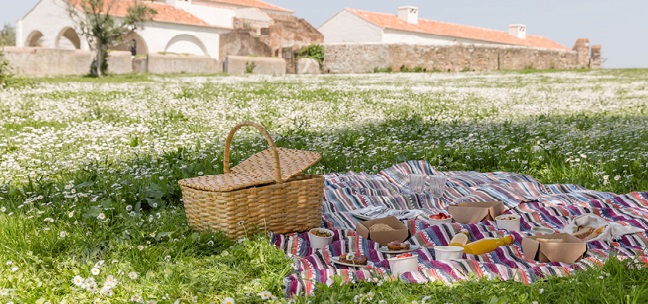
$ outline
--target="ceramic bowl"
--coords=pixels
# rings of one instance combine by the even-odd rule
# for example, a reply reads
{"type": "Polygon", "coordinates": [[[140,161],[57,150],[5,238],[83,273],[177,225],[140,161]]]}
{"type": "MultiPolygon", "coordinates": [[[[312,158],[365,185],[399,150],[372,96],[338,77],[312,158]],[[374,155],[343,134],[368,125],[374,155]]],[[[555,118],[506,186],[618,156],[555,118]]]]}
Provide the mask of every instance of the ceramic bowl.
{"type": "Polygon", "coordinates": [[[308,235],[311,248],[318,249],[322,248],[332,243],[333,238],[334,234],[332,230],[327,229],[323,228],[314,228],[309,231],[308,235]],[[320,234],[328,234],[329,236],[328,237],[320,236],[313,234],[316,232],[320,234]]]}
{"type": "Polygon", "coordinates": [[[520,215],[516,214],[504,214],[500,215],[495,218],[496,224],[499,229],[504,229],[510,231],[520,231],[520,215]]]}
{"type": "Polygon", "coordinates": [[[418,254],[413,254],[409,257],[398,258],[398,256],[394,257],[388,259],[391,271],[393,275],[398,276],[402,273],[407,272],[414,271],[418,270],[418,254]]]}
{"type": "Polygon", "coordinates": [[[463,247],[457,246],[434,246],[436,260],[441,261],[447,261],[453,259],[461,259],[463,256],[464,251],[463,247]]]}
{"type": "Polygon", "coordinates": [[[451,223],[453,220],[453,218],[451,214],[444,213],[444,214],[449,217],[445,219],[433,219],[428,216],[426,219],[430,224],[435,225],[447,223],[451,223]]]}

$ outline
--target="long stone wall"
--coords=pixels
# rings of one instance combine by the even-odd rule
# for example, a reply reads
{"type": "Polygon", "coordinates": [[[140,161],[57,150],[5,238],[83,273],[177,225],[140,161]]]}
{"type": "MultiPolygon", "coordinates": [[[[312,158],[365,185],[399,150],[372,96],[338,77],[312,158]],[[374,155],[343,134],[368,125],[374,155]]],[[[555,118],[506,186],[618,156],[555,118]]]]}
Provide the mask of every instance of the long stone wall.
{"type": "Polygon", "coordinates": [[[147,72],[154,74],[186,73],[210,74],[217,73],[222,71],[217,59],[204,56],[185,55],[165,54],[149,54],[147,62],[147,72]]]}
{"type": "Polygon", "coordinates": [[[82,75],[89,74],[93,57],[92,53],[85,51],[60,49],[40,48],[27,47],[23,48],[19,47],[4,47],[3,51],[6,58],[16,74],[27,76],[53,76],[82,75]]]}
{"type": "MultiPolygon", "coordinates": [[[[38,48],[4,47],[3,52],[10,65],[18,75],[35,77],[52,76],[85,75],[90,74],[90,67],[94,57],[94,53],[87,51],[44,48],[38,48]]],[[[222,72],[222,68],[217,59],[201,56],[166,54],[150,54],[144,58],[132,58],[130,52],[116,51],[110,51],[108,59],[108,74],[123,74],[135,72],[158,74],[175,73],[210,74],[222,72]]]]}
{"type": "Polygon", "coordinates": [[[237,56],[227,56],[224,66],[225,66],[224,71],[229,74],[237,75],[250,74],[261,74],[280,75],[284,75],[286,70],[286,61],[280,58],[255,57],[237,56]]]}
{"type": "MultiPolygon", "coordinates": [[[[428,71],[476,71],[515,70],[528,68],[539,69],[556,69],[597,68],[594,56],[590,59],[588,40],[578,40],[574,50],[560,50],[507,46],[479,45],[460,45],[444,46],[422,45],[392,44],[328,44],[324,46],[325,52],[325,57],[323,70],[328,73],[366,73],[373,72],[377,69],[382,70],[389,69],[393,71],[418,69],[428,71]]],[[[598,55],[600,58],[600,46],[595,46],[598,55]]]]}
{"type": "MultiPolygon", "coordinates": [[[[445,46],[382,44],[324,44],[325,58],[322,70],[325,73],[370,73],[377,70],[465,71],[480,71],[532,69],[554,69],[601,68],[601,45],[595,45],[590,48],[588,39],[579,39],[572,50],[560,50],[520,47],[484,45],[459,45],[445,46]]],[[[132,58],[128,52],[112,52],[109,56],[109,73],[116,74],[138,72],[158,74],[165,73],[218,73],[223,71],[234,74],[243,74],[254,63],[253,74],[274,74],[278,75],[286,73],[286,60],[281,58],[233,56],[225,56],[225,69],[217,59],[202,56],[163,54],[150,54],[145,58],[132,58]]],[[[82,75],[88,74],[94,53],[86,51],[59,49],[4,47],[4,55],[17,74],[28,76],[49,76],[82,75]]],[[[311,73],[304,70],[294,72],[301,73],[311,73]]]]}

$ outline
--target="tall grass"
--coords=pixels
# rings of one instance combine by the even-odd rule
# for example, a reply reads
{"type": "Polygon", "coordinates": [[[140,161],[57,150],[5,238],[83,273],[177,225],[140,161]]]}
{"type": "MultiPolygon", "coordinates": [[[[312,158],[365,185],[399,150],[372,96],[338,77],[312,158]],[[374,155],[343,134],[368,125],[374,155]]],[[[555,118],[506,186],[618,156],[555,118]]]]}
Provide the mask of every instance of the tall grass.
{"type": "MultiPolygon", "coordinates": [[[[644,71],[609,71],[530,73],[401,74],[303,77],[188,77],[184,78],[122,77],[105,84],[83,79],[50,79],[36,82],[33,88],[11,88],[0,93],[0,302],[30,303],[145,302],[218,303],[231,296],[238,304],[283,300],[283,278],[292,272],[292,259],[270,245],[267,238],[250,227],[247,239],[235,241],[220,235],[193,232],[187,225],[177,181],[186,177],[222,173],[223,139],[233,124],[247,119],[260,122],[269,129],[278,146],[319,151],[323,160],[308,171],[315,173],[362,171],[373,173],[404,160],[423,159],[442,170],[508,171],[529,174],[546,183],[577,183],[592,189],[620,193],[648,190],[648,127],[646,112],[648,105],[648,74],[644,71]]],[[[452,286],[382,282],[321,286],[314,296],[294,298],[298,302],[422,302],[487,303],[608,302],[646,303],[646,271],[641,261],[618,261],[613,259],[601,268],[578,272],[568,279],[551,278],[529,286],[511,282],[470,281],[452,286]]],[[[234,164],[265,147],[265,139],[250,129],[236,135],[232,148],[234,164]]]]}

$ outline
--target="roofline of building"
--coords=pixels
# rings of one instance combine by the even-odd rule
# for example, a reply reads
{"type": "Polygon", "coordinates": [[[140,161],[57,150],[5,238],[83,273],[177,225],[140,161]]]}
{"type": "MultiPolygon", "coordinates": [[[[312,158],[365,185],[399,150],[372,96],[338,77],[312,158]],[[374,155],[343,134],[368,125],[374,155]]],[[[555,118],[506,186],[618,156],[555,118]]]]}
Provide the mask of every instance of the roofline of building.
{"type": "MultiPolygon", "coordinates": [[[[411,30],[402,29],[386,26],[381,26],[362,16],[354,13],[353,11],[357,11],[375,14],[384,14],[397,17],[397,15],[379,12],[373,12],[356,9],[345,8],[345,10],[373,25],[384,30],[387,29],[411,33],[418,33],[423,34],[440,36],[447,37],[457,37],[466,39],[470,39],[479,40],[479,39],[470,37],[460,36],[452,36],[429,33],[430,32],[411,30]]],[[[466,27],[479,30],[486,31],[499,32],[504,33],[508,35],[509,34],[505,31],[468,25],[459,24],[450,22],[438,21],[430,19],[420,18],[418,20],[423,20],[427,22],[435,22],[466,27]]],[[[549,40],[559,45],[563,49],[567,50],[570,49],[550,39],[543,36],[535,35],[527,35],[527,37],[541,38],[549,40]]],[[[480,40],[483,41],[505,44],[506,45],[513,45],[526,46],[523,44],[513,44],[502,42],[490,40],[480,40]]],[[[557,48],[547,48],[550,49],[559,49],[557,48]]],[[[542,48],[544,47],[532,46],[535,47],[542,48]]],[[[519,40],[524,41],[524,38],[519,40]]]]}

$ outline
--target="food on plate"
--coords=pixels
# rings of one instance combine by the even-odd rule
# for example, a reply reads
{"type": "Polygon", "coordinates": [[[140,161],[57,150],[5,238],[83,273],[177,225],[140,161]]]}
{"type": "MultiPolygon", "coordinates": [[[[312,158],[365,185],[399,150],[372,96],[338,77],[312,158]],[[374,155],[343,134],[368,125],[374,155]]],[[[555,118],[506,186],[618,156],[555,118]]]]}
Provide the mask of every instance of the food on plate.
{"type": "Polygon", "coordinates": [[[397,256],[398,259],[403,258],[408,258],[413,256],[413,254],[411,253],[403,253],[405,254],[401,254],[397,256]]]}
{"type": "Polygon", "coordinates": [[[498,217],[497,220],[510,221],[519,219],[517,217],[513,216],[501,216],[503,217],[498,217]]]}
{"type": "Polygon", "coordinates": [[[562,243],[565,241],[562,239],[558,239],[540,238],[535,239],[539,242],[548,243],[562,243]]]}
{"type": "Polygon", "coordinates": [[[603,231],[606,227],[607,226],[600,226],[592,231],[592,233],[583,238],[583,241],[588,241],[593,239],[599,236],[603,231]]]}
{"type": "Polygon", "coordinates": [[[388,225],[383,223],[378,223],[371,226],[370,226],[369,230],[372,232],[387,231],[391,231],[395,230],[395,229],[388,225]]]}
{"type": "Polygon", "coordinates": [[[601,226],[597,228],[589,227],[581,227],[574,233],[572,235],[584,241],[588,241],[593,239],[597,237],[605,230],[606,226],[601,226]]]}
{"type": "Polygon", "coordinates": [[[338,260],[338,261],[342,263],[358,265],[366,265],[368,261],[367,257],[363,255],[358,255],[351,253],[346,253],[341,255],[340,256],[338,260]]]}
{"type": "Polygon", "coordinates": [[[333,235],[329,232],[324,230],[315,229],[317,230],[311,230],[311,233],[316,236],[326,238],[330,237],[333,235]]]}
{"type": "Polygon", "coordinates": [[[429,216],[430,219],[439,220],[443,220],[451,218],[452,217],[444,213],[436,213],[438,214],[433,214],[429,216]]]}
{"type": "Polygon", "coordinates": [[[410,244],[397,241],[392,241],[387,244],[387,248],[390,250],[395,251],[402,250],[406,250],[410,249],[410,244]]]}
{"type": "Polygon", "coordinates": [[[573,233],[572,235],[582,240],[586,237],[590,235],[594,230],[594,228],[590,227],[580,227],[577,232],[573,233]]]}

